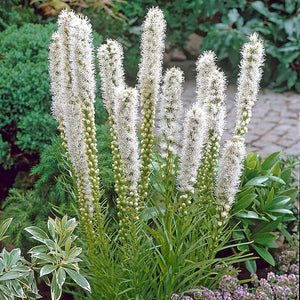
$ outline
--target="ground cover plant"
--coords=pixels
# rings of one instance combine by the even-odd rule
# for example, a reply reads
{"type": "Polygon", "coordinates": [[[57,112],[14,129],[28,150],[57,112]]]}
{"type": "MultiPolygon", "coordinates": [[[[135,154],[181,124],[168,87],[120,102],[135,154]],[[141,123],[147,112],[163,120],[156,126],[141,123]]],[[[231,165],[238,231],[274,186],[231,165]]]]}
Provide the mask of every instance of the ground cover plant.
{"type": "MultiPolygon", "coordinates": [[[[180,99],[183,82],[183,72],[175,67],[167,70],[162,78],[162,62],[166,24],[161,9],[151,8],[142,27],[141,56],[137,88],[126,87],[122,63],[123,53],[121,45],[114,40],[107,40],[97,51],[104,105],[107,111],[111,137],[112,165],[115,186],[117,215],[112,219],[101,181],[102,170],[98,168],[98,161],[94,104],[96,87],[93,51],[92,30],[88,20],[70,11],[64,11],[59,15],[57,31],[53,34],[50,49],[50,69],[52,100],[52,112],[58,122],[61,138],[56,146],[64,157],[61,166],[68,174],[68,182],[59,180],[77,202],[74,211],[79,219],[81,234],[80,242],[84,250],[85,270],[90,283],[80,274],[78,266],[81,248],[70,244],[76,240],[73,232],[77,224],[74,218],[49,218],[46,231],[34,226],[27,227],[26,231],[40,244],[30,250],[32,265],[50,286],[52,299],[61,299],[62,288],[68,277],[90,293],[80,296],[95,299],[171,299],[175,294],[196,286],[203,286],[214,291],[225,275],[230,275],[230,265],[250,260],[244,251],[222,256],[217,255],[230,248],[248,246],[252,240],[242,241],[234,238],[233,233],[240,230],[229,224],[235,195],[239,187],[245,155],[244,139],[251,116],[251,110],[257,97],[264,56],[264,46],[257,34],[253,34],[243,48],[238,81],[236,126],[232,138],[226,143],[217,169],[220,147],[219,142],[222,135],[226,113],[224,104],[226,83],[225,74],[216,66],[216,56],[210,51],[203,53],[197,61],[197,100],[183,118],[183,127],[180,120],[182,104],[180,99]],[[159,124],[160,137],[155,141],[153,132],[156,104],[160,98],[161,104],[161,116],[159,124]],[[138,131],[138,98],[141,104],[141,127],[138,131]],[[161,93],[159,98],[161,78],[162,82],[161,93]]],[[[35,288],[24,281],[31,272],[29,264],[21,258],[19,249],[9,252],[4,249],[0,257],[2,264],[6,266],[6,281],[0,287],[8,296],[20,297],[28,292],[36,293],[35,288]]],[[[5,220],[3,233],[11,220],[5,220]]],[[[45,176],[45,181],[49,180],[52,170],[45,176]]],[[[45,157],[44,167],[47,163],[52,157],[45,157]]],[[[269,174],[268,180],[277,177],[269,174]]]]}

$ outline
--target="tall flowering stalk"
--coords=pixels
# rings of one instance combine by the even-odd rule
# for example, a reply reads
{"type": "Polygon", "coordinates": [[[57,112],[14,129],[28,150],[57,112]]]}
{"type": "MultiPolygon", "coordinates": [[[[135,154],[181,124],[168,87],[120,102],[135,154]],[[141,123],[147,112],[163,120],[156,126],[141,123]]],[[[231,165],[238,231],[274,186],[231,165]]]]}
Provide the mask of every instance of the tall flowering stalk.
{"type": "MultiPolygon", "coordinates": [[[[126,195],[125,198],[118,198],[117,203],[119,208],[120,226],[122,232],[128,230],[131,222],[138,219],[139,202],[138,187],[138,183],[140,179],[139,145],[136,129],[137,117],[138,93],[136,89],[130,88],[119,88],[116,93],[115,104],[116,124],[117,142],[119,147],[119,151],[121,159],[124,177],[124,186],[126,195]]],[[[128,232],[124,232],[125,236],[128,232]]]]}
{"type": "Polygon", "coordinates": [[[227,141],[221,160],[216,186],[216,197],[218,205],[220,224],[225,220],[234,200],[234,196],[237,191],[239,180],[242,170],[245,153],[244,135],[247,133],[247,126],[250,120],[252,113],[252,108],[256,100],[259,88],[259,84],[262,74],[262,67],[264,59],[264,49],[263,42],[259,39],[257,34],[255,33],[249,37],[250,41],[244,45],[241,52],[242,58],[240,66],[240,71],[238,81],[238,86],[236,99],[237,109],[237,118],[234,135],[232,140],[227,141]]]}
{"type": "Polygon", "coordinates": [[[253,33],[249,38],[250,42],[244,44],[241,54],[242,58],[240,66],[240,71],[238,79],[238,86],[236,99],[237,107],[237,120],[235,128],[235,135],[243,136],[248,132],[247,126],[249,122],[252,115],[252,108],[256,100],[259,89],[259,85],[262,75],[262,68],[264,60],[264,48],[262,40],[259,39],[257,33],[253,33]]]}
{"type": "Polygon", "coordinates": [[[203,133],[205,130],[205,119],[204,114],[201,108],[197,102],[187,113],[185,118],[184,131],[183,143],[182,152],[180,156],[180,168],[178,178],[179,185],[179,189],[182,193],[179,199],[179,208],[186,214],[186,208],[191,202],[190,197],[194,192],[194,186],[197,181],[197,172],[200,165],[202,153],[203,141],[203,133]]]}
{"type": "MultiPolygon", "coordinates": [[[[207,76],[206,83],[207,81],[206,91],[204,88],[202,93],[204,97],[203,109],[206,116],[206,128],[204,140],[203,155],[200,167],[198,173],[198,180],[197,185],[200,201],[208,199],[213,197],[214,189],[214,179],[216,175],[216,169],[217,161],[219,156],[220,140],[222,136],[226,114],[224,101],[225,97],[225,75],[220,70],[215,69],[209,74],[207,76]]],[[[202,89],[200,85],[198,89],[202,89]]]]}
{"type": "Polygon", "coordinates": [[[119,211],[123,210],[122,203],[126,202],[125,177],[117,138],[116,117],[116,113],[115,109],[117,96],[116,95],[117,89],[121,90],[125,88],[125,79],[123,65],[123,50],[121,45],[117,42],[113,40],[107,40],[105,44],[102,45],[98,48],[97,55],[99,61],[102,95],[103,102],[108,113],[108,120],[110,127],[110,132],[112,139],[111,146],[113,157],[113,167],[115,183],[115,190],[118,195],[117,204],[119,211]]]}
{"type": "MultiPolygon", "coordinates": [[[[166,194],[171,193],[174,189],[177,166],[175,160],[175,156],[178,155],[179,149],[179,136],[181,127],[179,123],[180,116],[182,109],[182,105],[181,96],[183,87],[182,86],[184,78],[183,77],[183,73],[180,69],[172,68],[167,70],[164,76],[162,89],[163,93],[162,97],[160,129],[161,133],[161,141],[160,145],[161,149],[161,155],[165,161],[162,168],[166,194]]],[[[166,201],[168,201],[169,197],[170,196],[166,195],[166,201]]],[[[167,202],[166,206],[168,206],[167,202]]]]}
{"type": "Polygon", "coordinates": [[[77,185],[80,216],[87,236],[88,241],[91,245],[95,235],[92,221],[96,210],[99,222],[101,218],[99,203],[100,194],[99,189],[99,172],[97,164],[97,154],[94,117],[95,85],[93,61],[93,49],[90,23],[84,18],[76,15],[71,11],[63,11],[60,15],[58,21],[59,27],[57,32],[53,34],[53,38],[50,47],[50,66],[51,90],[53,94],[53,102],[52,107],[53,113],[60,125],[62,137],[65,141],[70,160],[72,164],[76,178],[77,185]]]}
{"type": "Polygon", "coordinates": [[[150,166],[152,155],[153,135],[155,112],[155,106],[157,101],[162,70],[162,62],[164,46],[166,21],[164,19],[163,12],[158,8],[150,8],[142,27],[141,46],[141,61],[139,67],[138,80],[138,84],[142,109],[142,121],[141,134],[142,138],[141,147],[141,173],[140,194],[142,199],[147,196],[147,190],[149,182],[150,166]]]}

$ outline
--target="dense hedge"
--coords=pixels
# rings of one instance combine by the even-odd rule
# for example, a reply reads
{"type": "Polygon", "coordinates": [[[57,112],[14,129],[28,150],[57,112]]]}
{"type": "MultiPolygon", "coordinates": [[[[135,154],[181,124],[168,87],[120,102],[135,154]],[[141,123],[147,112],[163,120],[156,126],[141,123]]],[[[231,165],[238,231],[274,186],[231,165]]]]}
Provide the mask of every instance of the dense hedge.
{"type": "Polygon", "coordinates": [[[0,38],[1,42],[0,47],[0,105],[1,109],[0,120],[0,126],[2,143],[0,143],[0,161],[5,168],[9,168],[23,152],[29,154],[37,153],[45,148],[55,134],[56,130],[56,123],[49,113],[50,109],[49,81],[48,68],[48,47],[51,34],[55,30],[56,25],[27,24],[18,28],[12,25],[0,33],[0,38]]]}

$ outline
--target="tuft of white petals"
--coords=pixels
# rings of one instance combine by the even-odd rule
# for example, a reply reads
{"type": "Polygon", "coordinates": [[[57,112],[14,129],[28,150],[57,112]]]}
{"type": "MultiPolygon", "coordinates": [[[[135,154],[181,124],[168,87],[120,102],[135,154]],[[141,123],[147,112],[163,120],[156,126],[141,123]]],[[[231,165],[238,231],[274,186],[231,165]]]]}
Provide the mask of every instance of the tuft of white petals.
{"type": "Polygon", "coordinates": [[[180,167],[178,179],[180,192],[189,193],[194,193],[194,186],[197,180],[197,172],[200,164],[202,152],[203,142],[203,133],[205,129],[204,125],[205,123],[204,115],[202,110],[198,103],[195,103],[191,109],[187,113],[185,118],[184,129],[184,134],[182,152],[180,158],[180,167]]]}
{"type": "Polygon", "coordinates": [[[257,95],[259,90],[259,83],[261,79],[262,75],[262,68],[264,60],[264,46],[262,40],[259,38],[257,33],[253,33],[249,38],[250,42],[245,43],[241,51],[241,55],[242,57],[240,65],[240,71],[237,83],[238,86],[236,98],[237,112],[237,121],[235,129],[235,134],[243,136],[247,133],[247,126],[250,120],[252,113],[251,111],[254,104],[257,99],[257,95]]]}
{"type": "Polygon", "coordinates": [[[141,99],[143,114],[147,114],[149,107],[153,112],[153,116],[159,90],[159,85],[161,80],[163,52],[165,47],[165,36],[166,22],[162,11],[158,8],[150,8],[146,16],[146,18],[142,26],[141,47],[141,61],[139,66],[138,79],[138,83],[141,99]]]}
{"type": "Polygon", "coordinates": [[[180,128],[179,120],[182,109],[182,105],[181,96],[183,88],[182,85],[184,80],[183,73],[180,69],[174,67],[167,70],[164,76],[162,89],[163,93],[161,101],[161,118],[160,127],[162,139],[161,147],[162,151],[162,157],[167,157],[170,153],[174,155],[178,154],[178,147],[180,128]]]}
{"type": "Polygon", "coordinates": [[[197,90],[196,88],[197,100],[201,105],[205,103],[208,95],[207,96],[208,88],[208,80],[210,76],[213,72],[217,70],[217,67],[215,62],[216,60],[216,56],[214,52],[212,51],[204,51],[199,57],[196,63],[196,72],[197,70],[196,82],[197,90]]]}
{"type": "Polygon", "coordinates": [[[217,202],[222,211],[228,212],[231,206],[234,201],[234,197],[238,189],[240,181],[240,177],[242,172],[243,166],[243,161],[246,152],[245,148],[244,139],[239,136],[233,136],[233,138],[227,141],[224,149],[220,163],[217,179],[216,186],[216,196],[217,202]]]}
{"type": "Polygon", "coordinates": [[[138,93],[136,89],[130,88],[120,88],[116,90],[115,103],[116,127],[117,139],[122,162],[123,171],[124,171],[125,178],[128,184],[129,191],[137,195],[138,189],[138,183],[140,178],[139,157],[139,143],[136,130],[137,119],[138,93]]]}
{"type": "Polygon", "coordinates": [[[101,82],[102,96],[105,107],[110,115],[113,111],[115,97],[114,93],[116,88],[120,88],[125,87],[124,71],[123,64],[123,50],[121,45],[116,41],[108,39],[105,44],[101,45],[98,49],[97,55],[99,62],[101,82]]]}

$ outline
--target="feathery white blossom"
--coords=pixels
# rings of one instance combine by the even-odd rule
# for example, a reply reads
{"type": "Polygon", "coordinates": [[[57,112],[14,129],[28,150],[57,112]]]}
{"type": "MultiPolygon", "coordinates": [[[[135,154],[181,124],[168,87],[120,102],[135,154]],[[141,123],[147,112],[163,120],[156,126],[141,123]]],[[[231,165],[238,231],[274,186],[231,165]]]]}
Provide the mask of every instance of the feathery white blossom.
{"type": "Polygon", "coordinates": [[[215,62],[216,60],[216,56],[214,52],[212,51],[204,51],[199,57],[196,63],[196,72],[197,70],[196,83],[197,88],[196,91],[197,97],[197,101],[202,105],[206,102],[207,94],[209,90],[208,89],[208,80],[210,76],[213,72],[217,70],[217,67],[215,62]]]}
{"type": "Polygon", "coordinates": [[[142,25],[141,48],[141,61],[139,65],[138,80],[138,86],[140,95],[142,110],[142,121],[141,134],[142,138],[141,147],[141,178],[140,191],[142,199],[147,196],[147,190],[149,182],[150,166],[152,156],[153,134],[154,125],[155,107],[157,100],[161,78],[163,53],[164,49],[165,32],[166,24],[163,13],[159,8],[150,8],[146,16],[146,19],[142,25]]]}
{"type": "Polygon", "coordinates": [[[108,39],[105,44],[101,45],[98,49],[97,55],[99,62],[101,82],[101,85],[103,100],[105,107],[110,115],[113,113],[114,101],[115,97],[114,93],[116,88],[120,88],[125,87],[124,71],[123,66],[123,50],[121,45],[116,41],[108,39]]]}
{"type": "Polygon", "coordinates": [[[53,34],[52,41],[50,48],[50,66],[51,90],[54,96],[52,107],[54,116],[63,122],[64,138],[66,142],[66,146],[77,180],[81,217],[86,229],[88,235],[92,238],[93,232],[91,220],[94,210],[94,202],[97,206],[99,199],[99,171],[97,165],[97,153],[95,133],[94,114],[95,84],[93,62],[93,50],[91,30],[91,26],[87,19],[76,15],[71,11],[64,10],[60,14],[58,20],[59,27],[56,33],[53,34]]]}
{"type": "Polygon", "coordinates": [[[162,88],[163,93],[161,101],[161,116],[160,127],[162,139],[161,141],[162,157],[166,158],[169,154],[174,155],[178,154],[178,146],[180,129],[181,127],[179,123],[182,106],[181,96],[183,87],[182,86],[184,78],[183,77],[183,72],[179,69],[174,67],[167,70],[164,77],[163,81],[164,81],[162,88]]]}
{"type": "Polygon", "coordinates": [[[234,197],[238,189],[240,181],[240,177],[242,172],[243,166],[243,161],[246,151],[245,149],[244,138],[239,136],[235,136],[230,140],[228,140],[225,146],[220,163],[217,179],[216,188],[216,198],[218,205],[218,209],[221,215],[221,219],[225,219],[234,201],[234,197]]]}
{"type": "Polygon", "coordinates": [[[253,33],[249,38],[250,41],[244,45],[241,54],[242,58],[240,66],[240,71],[237,84],[238,86],[236,98],[237,110],[237,121],[235,129],[235,134],[243,136],[247,133],[247,126],[249,122],[252,115],[252,108],[257,98],[259,87],[259,83],[261,79],[262,75],[262,67],[264,60],[264,48],[262,40],[259,39],[257,33],[253,33]]]}
{"type": "Polygon", "coordinates": [[[197,102],[187,113],[185,118],[183,143],[182,152],[180,158],[180,168],[179,172],[178,181],[180,186],[179,188],[182,192],[187,193],[194,193],[194,186],[197,180],[197,172],[200,164],[202,152],[203,142],[203,131],[205,130],[204,125],[205,124],[203,112],[201,108],[197,102]]]}
{"type": "Polygon", "coordinates": [[[226,82],[224,73],[216,69],[209,74],[207,74],[208,78],[206,80],[207,87],[202,89],[205,91],[206,97],[203,107],[206,119],[206,126],[203,150],[203,155],[198,175],[198,181],[197,185],[200,197],[205,197],[213,194],[214,186],[214,180],[216,169],[217,160],[219,156],[219,143],[223,133],[223,131],[226,113],[224,100],[225,98],[225,90],[226,82]]]}
{"type": "Polygon", "coordinates": [[[119,88],[116,92],[115,105],[116,125],[117,139],[123,167],[125,178],[128,184],[129,191],[130,191],[137,195],[138,183],[140,178],[139,159],[139,144],[136,130],[137,118],[138,93],[136,89],[130,88],[119,88]]]}

